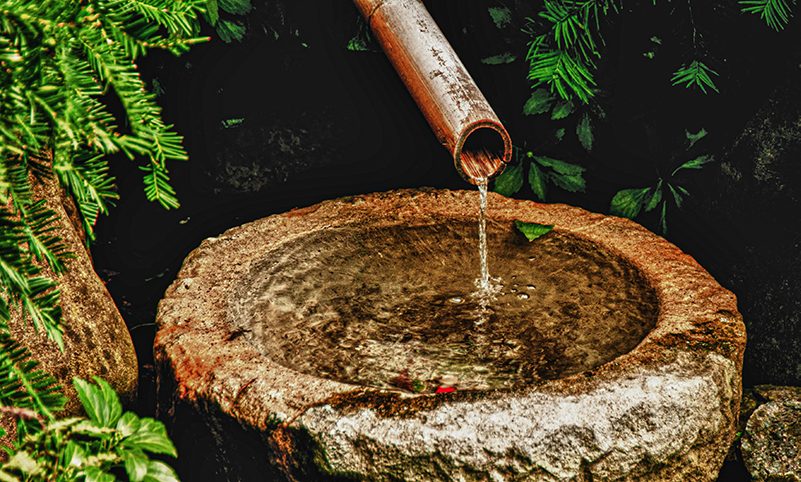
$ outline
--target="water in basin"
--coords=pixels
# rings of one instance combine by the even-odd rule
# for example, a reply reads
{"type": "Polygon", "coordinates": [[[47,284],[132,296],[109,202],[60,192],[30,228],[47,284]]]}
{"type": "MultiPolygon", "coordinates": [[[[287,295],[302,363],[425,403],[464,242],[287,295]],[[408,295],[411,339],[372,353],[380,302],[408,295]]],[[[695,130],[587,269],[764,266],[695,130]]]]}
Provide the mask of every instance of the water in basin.
{"type": "Polygon", "coordinates": [[[500,285],[498,294],[484,310],[474,284],[479,268],[476,220],[449,220],[419,226],[399,225],[387,227],[349,226],[332,228],[288,241],[267,252],[231,301],[237,329],[272,360],[297,371],[353,384],[430,392],[443,385],[464,389],[510,388],[571,375],[595,368],[634,348],[655,324],[658,310],[655,293],[636,269],[620,258],[590,242],[556,230],[531,243],[514,231],[511,223],[488,223],[489,263],[500,285]]]}

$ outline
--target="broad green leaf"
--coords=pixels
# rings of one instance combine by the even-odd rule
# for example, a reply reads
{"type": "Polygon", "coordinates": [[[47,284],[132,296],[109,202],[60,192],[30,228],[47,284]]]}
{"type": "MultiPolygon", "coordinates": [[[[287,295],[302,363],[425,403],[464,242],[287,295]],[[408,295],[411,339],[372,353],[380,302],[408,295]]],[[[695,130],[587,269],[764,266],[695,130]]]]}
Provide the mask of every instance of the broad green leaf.
{"type": "Polygon", "coordinates": [[[585,180],[581,174],[567,175],[569,174],[562,174],[554,172],[549,175],[550,180],[557,186],[562,189],[569,192],[584,192],[586,187],[585,180]]]}
{"type": "Polygon", "coordinates": [[[554,226],[535,223],[525,222],[517,220],[515,222],[515,226],[527,239],[530,242],[539,238],[553,230],[554,226]]]}
{"type": "Polygon", "coordinates": [[[129,479],[132,482],[140,482],[145,478],[148,473],[150,459],[142,452],[135,450],[130,451],[125,451],[122,455],[125,469],[129,479]]]}
{"type": "Polygon", "coordinates": [[[504,28],[511,23],[512,15],[510,9],[506,7],[488,7],[488,12],[493,21],[497,28],[504,28]]]}
{"type": "Polygon", "coordinates": [[[112,475],[96,467],[89,467],[84,470],[84,482],[116,482],[116,478],[112,475]]]}
{"type": "Polygon", "coordinates": [[[73,382],[79,398],[90,420],[103,427],[112,427],[115,425],[122,414],[122,407],[117,395],[108,383],[95,376],[95,385],[76,377],[73,382]]]}
{"type": "Polygon", "coordinates": [[[688,150],[692,148],[695,144],[702,139],[707,136],[708,132],[702,127],[698,132],[692,133],[689,131],[685,130],[686,137],[689,142],[688,150]]]}
{"type": "Polygon", "coordinates": [[[530,97],[526,102],[523,108],[523,113],[526,115],[537,115],[545,113],[550,109],[552,104],[555,99],[549,91],[543,88],[541,88],[533,91],[530,97]]]}
{"type": "Polygon", "coordinates": [[[551,114],[551,120],[559,120],[563,119],[567,117],[573,112],[574,106],[572,102],[563,100],[560,100],[554,107],[551,114]]]}
{"type": "Polygon", "coordinates": [[[173,444],[167,435],[164,425],[159,421],[149,418],[141,418],[140,425],[135,432],[122,440],[122,445],[132,449],[137,449],[153,453],[170,455],[176,457],[177,453],[173,444]]]}
{"type": "Polygon", "coordinates": [[[22,451],[18,451],[12,455],[3,465],[4,468],[18,471],[29,476],[36,476],[41,472],[42,468],[39,464],[28,452],[22,451]]]}
{"type": "Polygon", "coordinates": [[[544,167],[550,168],[559,174],[568,175],[581,175],[585,169],[578,165],[555,159],[545,156],[534,156],[534,160],[539,164],[544,167]]]}
{"type": "Polygon", "coordinates": [[[651,191],[650,189],[648,200],[645,206],[646,212],[649,212],[656,208],[661,201],[663,197],[662,186],[663,188],[663,181],[660,179],[655,187],[651,191]]]}
{"type": "Polygon", "coordinates": [[[594,135],[589,115],[585,113],[577,125],[576,132],[578,138],[581,144],[588,152],[592,151],[594,140],[594,135]]]}
{"type": "Polygon", "coordinates": [[[139,428],[141,424],[140,419],[137,415],[132,412],[125,412],[122,416],[117,423],[116,428],[124,438],[136,432],[139,428]]]}
{"type": "Polygon", "coordinates": [[[518,163],[518,164],[511,166],[507,166],[505,170],[498,176],[494,179],[493,190],[494,191],[504,196],[510,196],[518,192],[521,188],[523,184],[522,165],[518,163]]]}
{"type": "Polygon", "coordinates": [[[610,204],[610,211],[613,215],[625,217],[632,219],[636,217],[642,209],[645,202],[645,198],[650,188],[634,188],[622,190],[615,194],[610,204]]]}
{"type": "Polygon", "coordinates": [[[541,201],[545,201],[547,192],[544,175],[535,162],[530,162],[528,181],[531,188],[536,197],[541,201]]]}
{"type": "Polygon", "coordinates": [[[179,482],[177,475],[173,469],[163,462],[151,460],[149,461],[147,475],[144,477],[143,482],[179,482]]]}
{"type": "Polygon", "coordinates": [[[714,160],[714,156],[708,154],[704,154],[686,162],[681,165],[674,170],[672,174],[675,175],[679,171],[683,169],[701,169],[707,164],[714,160]]]}
{"type": "Polygon", "coordinates": [[[481,59],[482,64],[493,65],[508,64],[513,62],[517,59],[516,55],[510,52],[505,52],[500,54],[488,57],[481,59]]]}
{"type": "Polygon", "coordinates": [[[61,464],[66,467],[72,466],[73,467],[79,468],[83,466],[86,458],[86,456],[82,448],[74,441],[70,440],[67,444],[61,456],[61,464]]]}

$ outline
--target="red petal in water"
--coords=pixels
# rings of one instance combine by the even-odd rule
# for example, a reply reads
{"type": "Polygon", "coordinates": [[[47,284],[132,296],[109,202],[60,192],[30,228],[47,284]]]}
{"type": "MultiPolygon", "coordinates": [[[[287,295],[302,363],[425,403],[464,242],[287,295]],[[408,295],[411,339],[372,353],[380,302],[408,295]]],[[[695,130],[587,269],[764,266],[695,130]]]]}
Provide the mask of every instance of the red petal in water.
{"type": "Polygon", "coordinates": [[[436,394],[451,393],[456,391],[456,387],[449,387],[441,386],[437,388],[435,392],[436,394]]]}

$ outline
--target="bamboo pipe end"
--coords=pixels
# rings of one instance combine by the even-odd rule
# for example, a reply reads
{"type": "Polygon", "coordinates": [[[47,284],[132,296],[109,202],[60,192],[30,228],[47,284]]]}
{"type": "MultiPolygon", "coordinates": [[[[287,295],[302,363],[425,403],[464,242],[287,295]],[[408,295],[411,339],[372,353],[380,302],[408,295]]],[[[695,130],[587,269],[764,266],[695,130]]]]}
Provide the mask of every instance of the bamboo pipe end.
{"type": "Polygon", "coordinates": [[[502,124],[493,120],[488,119],[472,123],[465,127],[459,135],[453,152],[455,166],[460,175],[468,182],[475,185],[479,179],[490,179],[500,174],[512,157],[512,144],[510,136],[502,124]]]}

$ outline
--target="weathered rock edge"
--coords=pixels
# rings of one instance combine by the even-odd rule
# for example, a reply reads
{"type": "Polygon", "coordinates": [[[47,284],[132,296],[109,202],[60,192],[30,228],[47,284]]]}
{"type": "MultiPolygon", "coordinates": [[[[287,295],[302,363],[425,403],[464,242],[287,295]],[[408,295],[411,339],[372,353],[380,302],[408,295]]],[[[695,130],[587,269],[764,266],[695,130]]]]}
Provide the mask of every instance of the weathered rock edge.
{"type": "Polygon", "coordinates": [[[565,205],[533,203],[491,195],[489,210],[491,222],[504,223],[519,220],[556,225],[556,229],[595,242],[622,256],[638,268],[656,291],[661,306],[656,327],[634,350],[594,370],[512,392],[455,393],[444,396],[410,396],[349,385],[296,372],[272,362],[235,331],[228,300],[240,280],[270,247],[334,226],[363,224],[372,226],[419,225],[447,219],[476,219],[478,195],[469,191],[405,190],[333,200],[252,222],[206,240],[188,256],[178,276],[159,305],[155,354],[158,366],[162,417],[193,411],[212,435],[218,477],[237,480],[244,474],[281,475],[289,480],[320,478],[386,480],[608,480],[697,481],[714,480],[733,439],[740,402],[742,359],[747,335],[733,294],[719,285],[692,257],[632,221],[596,214],[565,205]],[[237,457],[237,435],[262,446],[254,456],[237,457]]]}

